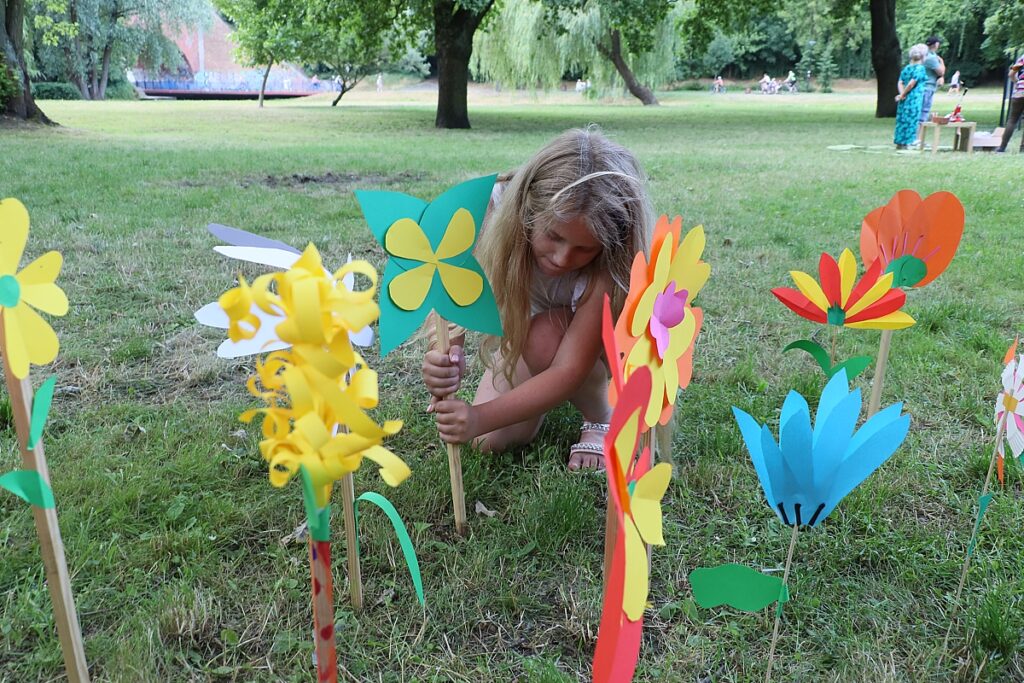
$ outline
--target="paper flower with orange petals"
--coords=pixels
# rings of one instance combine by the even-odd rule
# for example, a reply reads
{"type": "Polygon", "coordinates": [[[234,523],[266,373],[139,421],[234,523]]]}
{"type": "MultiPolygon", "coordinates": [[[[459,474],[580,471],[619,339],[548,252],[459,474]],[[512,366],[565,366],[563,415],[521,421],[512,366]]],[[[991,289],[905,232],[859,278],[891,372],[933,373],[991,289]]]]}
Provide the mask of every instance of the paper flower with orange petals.
{"type": "Polygon", "coordinates": [[[848,249],[843,251],[838,262],[829,254],[822,253],[819,263],[820,284],[809,275],[799,271],[790,271],[797,290],[786,288],[776,288],[771,291],[785,306],[802,317],[817,323],[865,329],[903,329],[914,324],[914,319],[900,309],[906,301],[906,294],[893,286],[894,275],[890,273],[882,274],[882,262],[876,260],[857,283],[856,278],[857,264],[853,253],[848,249]]]}
{"type": "MultiPolygon", "coordinates": [[[[652,378],[651,396],[644,413],[644,422],[647,427],[667,423],[672,413],[678,390],[686,387],[691,379],[694,344],[703,322],[703,310],[692,306],[693,301],[705,284],[710,274],[710,266],[701,259],[705,243],[704,228],[697,226],[681,237],[681,216],[670,221],[663,215],[656,225],[651,258],[649,263],[643,253],[636,254],[631,271],[630,286],[615,332],[618,344],[624,354],[625,375],[627,379],[638,367],[649,367],[652,378]]],[[[614,402],[614,382],[611,391],[614,402]]]]}
{"type": "Polygon", "coordinates": [[[885,272],[893,274],[895,287],[923,287],[935,279],[947,268],[954,256],[962,237],[965,220],[964,208],[956,196],[948,192],[936,192],[923,199],[913,190],[901,190],[894,195],[887,205],[872,210],[863,220],[860,240],[861,256],[866,268],[879,260],[885,272]]]}

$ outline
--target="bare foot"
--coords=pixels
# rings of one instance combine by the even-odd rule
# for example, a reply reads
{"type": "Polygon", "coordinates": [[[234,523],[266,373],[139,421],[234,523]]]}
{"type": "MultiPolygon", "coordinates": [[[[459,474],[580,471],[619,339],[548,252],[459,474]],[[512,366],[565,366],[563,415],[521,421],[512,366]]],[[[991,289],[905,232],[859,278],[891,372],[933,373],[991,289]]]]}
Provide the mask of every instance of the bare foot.
{"type": "Polygon", "coordinates": [[[571,447],[567,467],[570,472],[600,472],[604,470],[603,446],[604,437],[608,430],[609,425],[601,423],[594,423],[585,421],[581,430],[580,441],[571,447]]]}

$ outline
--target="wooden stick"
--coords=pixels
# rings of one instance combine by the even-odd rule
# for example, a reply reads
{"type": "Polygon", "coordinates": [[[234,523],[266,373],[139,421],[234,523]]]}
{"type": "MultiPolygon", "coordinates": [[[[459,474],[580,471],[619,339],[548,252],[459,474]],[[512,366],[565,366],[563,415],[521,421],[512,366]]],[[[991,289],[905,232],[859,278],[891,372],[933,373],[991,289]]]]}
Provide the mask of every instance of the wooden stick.
{"type": "MultiPolygon", "coordinates": [[[[39,542],[67,676],[72,683],[86,683],[90,680],[84,651],[84,647],[74,601],[56,509],[31,506],[39,542]]],[[[32,451],[26,448],[29,436],[33,391],[29,376],[19,380],[15,378],[5,354],[3,360],[6,382],[14,415],[17,438],[24,468],[36,471],[49,486],[50,479],[42,438],[38,441],[32,451]]],[[[0,314],[0,348],[6,348],[4,316],[0,314]]]]}
{"type": "MultiPolygon", "coordinates": [[[[461,449],[459,445],[450,443],[446,445],[448,458],[453,505],[456,530],[461,535],[465,535],[468,529],[467,525],[465,500],[461,461],[461,449]]],[[[439,350],[443,353],[447,354],[450,348],[450,342],[447,322],[435,312],[434,316],[436,336],[439,350]]]]}
{"type": "Polygon", "coordinates": [[[337,683],[337,662],[335,640],[333,602],[333,584],[330,555],[330,541],[316,541],[310,535],[309,540],[309,549],[312,585],[315,651],[317,666],[317,683],[337,683]]]}
{"type": "MultiPolygon", "coordinates": [[[[964,561],[956,595],[954,601],[953,612],[950,616],[949,623],[940,656],[944,657],[949,641],[955,617],[958,612],[960,600],[969,571],[972,554],[967,552],[964,561]]],[[[998,457],[999,448],[1005,432],[1007,414],[998,424],[995,445],[983,487],[979,496],[979,500],[987,494],[998,457]]],[[[978,528],[980,534],[980,527],[976,517],[974,528],[978,528]]],[[[972,538],[975,536],[972,530],[972,538]]],[[[981,511],[979,506],[979,516],[981,511]]]]}
{"type": "Polygon", "coordinates": [[[882,331],[878,356],[872,385],[872,389],[867,416],[869,418],[878,412],[880,405],[886,370],[893,330],[889,329],[882,331]]]}
{"type": "Polygon", "coordinates": [[[340,481],[340,489],[343,506],[348,575],[351,602],[353,610],[359,613],[363,608],[363,594],[361,578],[361,570],[355,513],[355,499],[353,475],[351,473],[344,476],[340,481]]]}
{"type": "MultiPolygon", "coordinates": [[[[771,675],[775,651],[779,635],[782,612],[782,604],[777,607],[773,633],[766,671],[765,682],[769,683],[771,679],[771,675]]],[[[788,581],[792,560],[799,531],[799,525],[794,524],[783,577],[783,585],[788,587],[788,581]]]]}

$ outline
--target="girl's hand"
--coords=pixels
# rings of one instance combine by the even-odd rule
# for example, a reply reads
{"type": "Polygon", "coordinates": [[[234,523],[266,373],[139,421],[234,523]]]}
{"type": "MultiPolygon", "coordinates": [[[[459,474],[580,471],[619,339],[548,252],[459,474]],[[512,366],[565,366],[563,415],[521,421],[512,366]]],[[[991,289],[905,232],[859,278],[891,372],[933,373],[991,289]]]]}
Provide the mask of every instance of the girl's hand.
{"type": "Polygon", "coordinates": [[[441,439],[447,443],[456,444],[467,443],[477,436],[477,418],[475,408],[463,400],[439,400],[432,406],[436,416],[436,422],[441,439]]]}
{"type": "Polygon", "coordinates": [[[423,380],[432,396],[429,412],[439,400],[444,399],[453,394],[459,389],[462,376],[465,371],[465,357],[461,346],[453,345],[447,354],[432,349],[426,353],[421,370],[423,380]]]}

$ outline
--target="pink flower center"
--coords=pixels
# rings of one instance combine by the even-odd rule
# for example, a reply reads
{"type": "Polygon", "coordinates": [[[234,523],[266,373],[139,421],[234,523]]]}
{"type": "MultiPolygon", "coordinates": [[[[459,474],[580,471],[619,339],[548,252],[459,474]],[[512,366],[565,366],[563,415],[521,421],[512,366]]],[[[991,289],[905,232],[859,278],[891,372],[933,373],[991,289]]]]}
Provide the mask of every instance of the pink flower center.
{"type": "Polygon", "coordinates": [[[685,317],[685,311],[688,295],[688,291],[684,289],[677,291],[675,281],[671,281],[664,291],[656,296],[653,308],[653,312],[649,327],[651,334],[655,341],[659,359],[664,359],[670,340],[670,330],[680,324],[685,317]]]}

